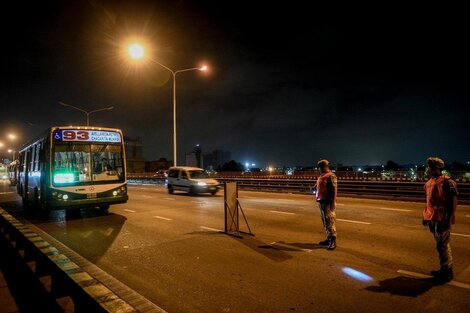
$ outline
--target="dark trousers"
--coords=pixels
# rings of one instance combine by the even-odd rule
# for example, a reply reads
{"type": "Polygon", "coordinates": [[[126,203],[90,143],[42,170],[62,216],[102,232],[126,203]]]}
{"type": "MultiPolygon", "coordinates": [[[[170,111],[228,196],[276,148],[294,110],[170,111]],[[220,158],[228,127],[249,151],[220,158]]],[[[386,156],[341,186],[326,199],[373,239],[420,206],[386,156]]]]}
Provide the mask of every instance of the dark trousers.
{"type": "Polygon", "coordinates": [[[450,227],[448,228],[445,227],[443,222],[437,221],[431,221],[428,223],[429,229],[433,234],[436,242],[436,247],[439,257],[441,267],[452,267],[452,263],[453,261],[450,244],[450,234],[451,232],[450,227]]]}

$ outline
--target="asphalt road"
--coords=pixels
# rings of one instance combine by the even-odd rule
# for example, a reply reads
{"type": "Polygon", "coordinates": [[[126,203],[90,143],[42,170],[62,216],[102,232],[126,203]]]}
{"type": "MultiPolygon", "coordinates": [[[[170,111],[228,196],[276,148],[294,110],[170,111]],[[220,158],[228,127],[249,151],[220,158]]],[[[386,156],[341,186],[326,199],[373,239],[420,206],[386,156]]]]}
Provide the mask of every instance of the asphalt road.
{"type": "MultiPolygon", "coordinates": [[[[422,276],[439,267],[433,235],[421,223],[422,203],[344,198],[339,198],[337,211],[338,249],[330,252],[316,243],[325,237],[318,209],[311,196],[303,195],[239,191],[239,199],[255,237],[246,235],[241,239],[218,232],[224,228],[223,193],[213,196],[200,195],[192,197],[182,193],[170,195],[160,186],[129,186],[129,203],[110,207],[110,215],[99,215],[97,210],[88,209],[66,215],[63,211],[56,211],[47,218],[28,217],[33,224],[168,312],[418,312],[463,312],[470,306],[470,206],[459,206],[451,240],[454,258],[455,281],[451,284],[437,285],[422,276]]],[[[20,214],[19,201],[8,187],[3,186],[0,196],[2,206],[20,214]]]]}

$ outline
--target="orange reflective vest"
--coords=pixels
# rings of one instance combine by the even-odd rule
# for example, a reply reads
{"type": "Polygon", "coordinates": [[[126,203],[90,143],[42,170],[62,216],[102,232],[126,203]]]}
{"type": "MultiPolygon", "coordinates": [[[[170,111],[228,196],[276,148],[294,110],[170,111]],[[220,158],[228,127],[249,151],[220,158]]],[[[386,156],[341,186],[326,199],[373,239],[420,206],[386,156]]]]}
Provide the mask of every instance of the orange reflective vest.
{"type": "MultiPolygon", "coordinates": [[[[442,221],[446,212],[450,208],[447,208],[447,203],[446,194],[444,190],[444,184],[445,180],[450,178],[443,175],[436,178],[430,178],[426,183],[424,187],[426,194],[426,206],[423,212],[423,219],[429,221],[442,221]]],[[[451,221],[453,225],[455,222],[455,215],[454,215],[451,221]]]]}
{"type": "Polygon", "coordinates": [[[327,185],[329,180],[333,173],[332,172],[328,172],[323,174],[318,177],[316,185],[316,198],[317,202],[328,200],[333,200],[335,199],[331,199],[331,194],[335,191],[328,190],[328,186],[327,185]]]}

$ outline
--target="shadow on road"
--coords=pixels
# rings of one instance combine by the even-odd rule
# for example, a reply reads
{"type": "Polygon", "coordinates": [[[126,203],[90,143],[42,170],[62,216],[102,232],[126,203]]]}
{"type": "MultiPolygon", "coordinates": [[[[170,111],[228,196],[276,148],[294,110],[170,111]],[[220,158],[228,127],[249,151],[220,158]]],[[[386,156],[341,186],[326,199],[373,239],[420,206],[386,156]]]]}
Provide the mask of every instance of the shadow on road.
{"type": "MultiPolygon", "coordinates": [[[[320,249],[324,249],[328,248],[326,246],[322,246],[318,244],[312,243],[296,243],[298,242],[292,243],[280,241],[279,241],[276,243],[284,244],[282,245],[290,246],[301,249],[307,249],[311,250],[320,249]]],[[[276,249],[282,250],[295,251],[300,251],[297,249],[291,249],[286,247],[286,248],[280,246],[276,246],[276,249]]]]}
{"type": "Polygon", "coordinates": [[[388,293],[401,296],[413,297],[417,297],[423,294],[428,291],[432,288],[439,285],[434,282],[432,278],[420,279],[402,276],[397,277],[383,280],[379,282],[379,286],[370,286],[364,289],[371,291],[382,293],[388,293]]]}
{"type": "Polygon", "coordinates": [[[237,241],[248,247],[254,251],[276,262],[283,262],[293,258],[294,257],[266,243],[259,240],[253,236],[246,236],[242,238],[238,238],[234,237],[237,241]]]}

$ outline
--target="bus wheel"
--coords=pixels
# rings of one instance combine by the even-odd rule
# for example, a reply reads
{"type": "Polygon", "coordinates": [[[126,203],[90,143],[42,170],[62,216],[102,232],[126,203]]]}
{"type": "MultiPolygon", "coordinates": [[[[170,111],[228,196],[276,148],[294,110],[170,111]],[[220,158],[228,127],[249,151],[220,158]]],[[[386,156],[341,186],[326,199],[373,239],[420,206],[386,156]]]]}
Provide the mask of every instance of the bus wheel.
{"type": "Polygon", "coordinates": [[[109,209],[110,205],[108,203],[107,205],[103,205],[99,206],[100,213],[101,212],[105,214],[109,213],[109,209]]]}

